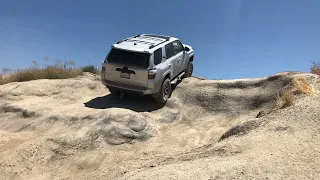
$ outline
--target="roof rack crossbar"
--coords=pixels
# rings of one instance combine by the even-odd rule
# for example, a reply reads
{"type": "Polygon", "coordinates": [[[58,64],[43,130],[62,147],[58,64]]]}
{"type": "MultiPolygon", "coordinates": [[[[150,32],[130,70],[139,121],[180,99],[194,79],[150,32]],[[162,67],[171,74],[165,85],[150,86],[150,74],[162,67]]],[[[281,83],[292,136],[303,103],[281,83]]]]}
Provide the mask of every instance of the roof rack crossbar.
{"type": "Polygon", "coordinates": [[[149,46],[149,49],[151,49],[161,44],[166,42],[167,41],[162,41],[164,42],[161,42],[157,44],[149,46]]]}
{"type": "MultiPolygon", "coordinates": [[[[143,37],[145,38],[138,37],[140,38],[133,38],[129,40],[135,40],[147,42],[151,43],[155,43],[153,42],[151,41],[157,41],[157,42],[161,40],[156,40],[148,38],[143,37]]],[[[161,41],[163,41],[162,39],[161,41]]]]}
{"type": "Polygon", "coordinates": [[[131,42],[135,42],[147,44],[153,45],[155,44],[150,42],[144,41],[142,41],[134,39],[130,39],[126,41],[131,42]]]}
{"type": "Polygon", "coordinates": [[[166,39],[154,37],[148,36],[143,36],[144,39],[149,39],[157,41],[163,41],[166,39]]]}
{"type": "Polygon", "coordinates": [[[119,41],[116,43],[118,44],[122,42],[126,41],[130,39],[140,37],[142,35],[138,34],[132,37],[127,38],[119,41]]]}
{"type": "Polygon", "coordinates": [[[149,34],[145,34],[142,36],[147,36],[152,37],[164,39],[167,41],[170,40],[170,37],[158,35],[149,34]]]}

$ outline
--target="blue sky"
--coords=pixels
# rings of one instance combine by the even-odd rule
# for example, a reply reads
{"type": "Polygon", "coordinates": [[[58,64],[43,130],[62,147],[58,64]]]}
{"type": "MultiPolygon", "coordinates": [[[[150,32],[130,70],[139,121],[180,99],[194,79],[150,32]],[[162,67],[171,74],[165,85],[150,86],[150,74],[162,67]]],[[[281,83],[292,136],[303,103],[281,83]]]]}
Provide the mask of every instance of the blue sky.
{"type": "Polygon", "coordinates": [[[136,0],[99,1],[61,0],[52,1],[36,0],[0,0],[0,68],[8,67],[13,69],[27,67],[32,65],[31,61],[37,61],[40,65],[45,63],[43,57],[48,56],[51,62],[60,59],[74,60],[78,66],[90,64],[100,66],[100,62],[104,59],[112,44],[119,40],[136,34],[147,33],[168,35],[180,38],[183,43],[193,46],[195,50],[194,75],[212,79],[227,79],[257,77],[265,76],[282,71],[294,70],[299,71],[308,71],[312,61],[320,61],[320,0],[209,0],[205,1],[167,0],[158,1],[136,0]]]}

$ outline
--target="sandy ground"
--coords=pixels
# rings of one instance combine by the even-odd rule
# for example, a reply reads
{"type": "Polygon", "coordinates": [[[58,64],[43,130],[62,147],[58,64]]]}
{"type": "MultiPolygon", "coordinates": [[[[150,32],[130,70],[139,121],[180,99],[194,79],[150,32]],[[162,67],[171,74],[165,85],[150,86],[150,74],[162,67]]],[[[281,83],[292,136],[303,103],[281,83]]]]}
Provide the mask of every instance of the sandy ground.
{"type": "Polygon", "coordinates": [[[170,179],[320,179],[320,95],[316,93],[308,95],[296,93],[294,105],[283,109],[277,109],[276,95],[284,91],[293,89],[293,78],[304,76],[315,90],[320,90],[320,76],[300,73],[280,73],[269,77],[250,79],[226,80],[205,80],[193,77],[185,79],[176,87],[171,97],[165,106],[157,104],[147,97],[127,97],[123,99],[110,95],[108,90],[101,84],[98,77],[88,74],[77,78],[64,80],[40,80],[2,85],[0,87],[0,179],[170,179]],[[268,112],[272,109],[271,113],[264,113],[256,118],[259,112],[268,112]]]}

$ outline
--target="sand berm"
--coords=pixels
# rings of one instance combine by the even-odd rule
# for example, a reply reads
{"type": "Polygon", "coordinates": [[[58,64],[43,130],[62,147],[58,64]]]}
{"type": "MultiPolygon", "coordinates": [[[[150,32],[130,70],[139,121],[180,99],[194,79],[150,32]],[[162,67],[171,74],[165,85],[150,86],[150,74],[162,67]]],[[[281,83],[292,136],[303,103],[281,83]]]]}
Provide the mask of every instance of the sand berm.
{"type": "Polygon", "coordinates": [[[309,73],[283,72],[268,77],[249,79],[225,80],[210,80],[194,77],[184,79],[175,89],[171,97],[164,106],[156,103],[148,97],[129,96],[123,99],[110,95],[108,90],[102,85],[98,76],[87,74],[75,78],[62,80],[38,80],[26,82],[14,82],[0,86],[0,179],[124,179],[233,179],[320,179],[320,77],[309,73]],[[285,92],[290,92],[290,99],[281,99],[285,92]],[[292,100],[293,104],[285,105],[288,100],[292,100]]]}

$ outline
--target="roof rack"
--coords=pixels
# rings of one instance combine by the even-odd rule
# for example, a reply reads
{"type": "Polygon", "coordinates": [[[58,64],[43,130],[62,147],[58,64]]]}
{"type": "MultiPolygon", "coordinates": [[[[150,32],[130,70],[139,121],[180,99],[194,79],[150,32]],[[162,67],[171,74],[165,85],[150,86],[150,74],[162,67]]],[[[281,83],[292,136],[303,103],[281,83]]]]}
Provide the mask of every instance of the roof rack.
{"type": "Polygon", "coordinates": [[[135,36],[124,39],[117,42],[117,44],[121,44],[120,43],[128,40],[134,38],[140,37],[142,35],[139,34],[137,35],[135,35],[135,36]]]}
{"type": "Polygon", "coordinates": [[[135,36],[124,39],[117,42],[117,44],[119,44],[125,41],[130,41],[134,43],[134,45],[138,45],[135,43],[139,43],[150,44],[149,49],[151,49],[165,42],[170,40],[170,37],[166,36],[157,35],[147,34],[142,34],[144,35],[139,34],[137,35],[135,35],[135,36]],[[157,43],[147,42],[149,41],[144,41],[140,39],[138,39],[139,37],[143,37],[142,36],[146,38],[147,39],[155,40],[159,40],[163,39],[165,40],[161,42],[156,44],[157,43]],[[137,38],[137,39],[133,39],[133,38],[137,38]]]}
{"type": "Polygon", "coordinates": [[[160,42],[160,43],[149,46],[149,49],[151,49],[165,42],[170,40],[170,37],[166,36],[157,35],[149,34],[144,34],[143,36],[156,38],[161,39],[165,39],[165,41],[160,42]]]}
{"type": "Polygon", "coordinates": [[[170,37],[166,36],[158,35],[148,34],[144,34],[144,36],[154,37],[164,39],[167,41],[170,40],[170,37]]]}

